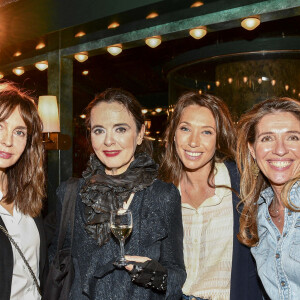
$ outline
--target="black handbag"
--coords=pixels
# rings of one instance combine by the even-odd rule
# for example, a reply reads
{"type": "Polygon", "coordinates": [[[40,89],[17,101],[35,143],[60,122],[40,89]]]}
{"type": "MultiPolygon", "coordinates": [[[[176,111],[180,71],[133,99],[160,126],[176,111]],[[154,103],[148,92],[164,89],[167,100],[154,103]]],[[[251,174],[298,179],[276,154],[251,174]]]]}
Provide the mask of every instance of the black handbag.
{"type": "Polygon", "coordinates": [[[74,277],[74,268],[71,253],[73,236],[74,224],[75,209],[77,190],[79,179],[71,178],[67,181],[67,185],[64,197],[60,225],[57,250],[56,254],[49,268],[49,271],[46,282],[44,287],[43,300],[65,300],[69,298],[69,292],[70,292],[74,277]],[[70,247],[63,249],[64,242],[68,226],[69,223],[71,243],[70,247]]]}

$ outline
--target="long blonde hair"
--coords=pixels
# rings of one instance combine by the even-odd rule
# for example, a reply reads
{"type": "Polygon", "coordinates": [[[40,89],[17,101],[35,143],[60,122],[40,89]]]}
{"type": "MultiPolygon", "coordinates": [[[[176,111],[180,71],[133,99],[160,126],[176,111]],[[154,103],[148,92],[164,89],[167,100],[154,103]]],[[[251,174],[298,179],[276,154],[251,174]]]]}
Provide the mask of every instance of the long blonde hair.
{"type": "MultiPolygon", "coordinates": [[[[255,163],[256,163],[252,157],[248,148],[248,144],[253,145],[256,138],[256,131],[257,125],[262,118],[266,115],[278,112],[288,112],[292,114],[300,121],[300,104],[295,100],[285,97],[281,98],[272,98],[255,105],[252,109],[242,116],[238,124],[237,157],[237,163],[241,176],[240,192],[242,209],[242,213],[240,219],[240,231],[237,238],[244,244],[248,246],[255,246],[258,242],[257,225],[256,220],[258,207],[257,202],[262,191],[270,185],[269,181],[260,171],[257,177],[252,172],[255,163]]],[[[294,211],[299,211],[289,200],[288,195],[293,184],[300,179],[300,174],[297,174],[295,178],[291,178],[284,186],[282,191],[281,200],[286,207],[294,211]]]]}

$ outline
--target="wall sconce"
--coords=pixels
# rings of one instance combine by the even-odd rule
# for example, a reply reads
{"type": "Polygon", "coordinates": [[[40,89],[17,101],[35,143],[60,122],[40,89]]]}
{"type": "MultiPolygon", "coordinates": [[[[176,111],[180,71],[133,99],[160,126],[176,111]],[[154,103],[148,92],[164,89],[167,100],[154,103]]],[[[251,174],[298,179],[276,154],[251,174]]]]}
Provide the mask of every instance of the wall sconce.
{"type": "Polygon", "coordinates": [[[260,19],[256,17],[251,17],[247,18],[246,17],[243,21],[242,19],[241,25],[243,28],[250,31],[255,29],[256,28],[260,25],[260,19]]]}
{"type": "Polygon", "coordinates": [[[25,71],[23,67],[18,67],[16,68],[15,68],[12,70],[15,75],[20,76],[23,74],[24,74],[25,71]]]}
{"type": "Polygon", "coordinates": [[[121,53],[122,51],[122,44],[114,44],[116,45],[109,46],[108,45],[107,50],[111,55],[115,56],[121,53]]]}
{"type": "Polygon", "coordinates": [[[204,37],[207,33],[207,31],[205,27],[198,27],[190,29],[189,33],[192,37],[196,39],[200,39],[204,37]]]}
{"type": "Polygon", "coordinates": [[[75,53],[74,58],[79,62],[83,62],[87,60],[88,58],[88,53],[86,52],[81,52],[76,54],[75,53]]]}
{"type": "Polygon", "coordinates": [[[149,37],[145,39],[145,42],[149,47],[154,48],[160,45],[161,43],[161,37],[159,36],[152,36],[154,37],[149,37]]]}
{"type": "Polygon", "coordinates": [[[43,123],[43,129],[44,137],[43,141],[46,150],[65,150],[69,149],[71,144],[71,140],[68,135],[60,134],[60,127],[58,109],[57,100],[56,96],[45,95],[39,97],[38,108],[38,112],[41,119],[43,123]]]}
{"type": "Polygon", "coordinates": [[[48,62],[46,61],[40,61],[42,62],[37,62],[35,65],[35,66],[38,70],[43,71],[47,69],[48,67],[48,62]]]}

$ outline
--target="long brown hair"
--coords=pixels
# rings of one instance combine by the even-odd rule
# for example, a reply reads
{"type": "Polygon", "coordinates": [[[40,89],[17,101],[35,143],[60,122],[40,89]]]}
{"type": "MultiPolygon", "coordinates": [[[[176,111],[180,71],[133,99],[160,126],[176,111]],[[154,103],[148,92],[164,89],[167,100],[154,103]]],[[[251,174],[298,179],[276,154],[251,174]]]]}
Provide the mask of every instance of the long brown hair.
{"type": "Polygon", "coordinates": [[[44,149],[42,143],[42,123],[38,114],[37,108],[32,98],[28,95],[9,82],[0,83],[0,122],[5,121],[17,107],[27,128],[27,140],[25,148],[19,160],[5,171],[7,178],[7,192],[3,199],[8,204],[13,202],[16,206],[23,214],[35,217],[40,214],[42,207],[42,201],[45,195],[44,185],[45,181],[43,166],[44,158],[44,149]]]}
{"type": "MultiPolygon", "coordinates": [[[[270,185],[268,179],[260,171],[257,177],[252,171],[255,161],[252,157],[249,149],[248,148],[248,144],[253,145],[256,139],[256,133],[257,125],[262,118],[266,115],[278,112],[288,112],[292,114],[300,121],[300,104],[295,100],[284,97],[282,98],[272,98],[255,105],[252,109],[242,116],[238,124],[237,157],[237,162],[239,170],[241,174],[240,194],[241,198],[241,203],[243,207],[242,213],[240,219],[240,231],[237,238],[244,244],[248,246],[255,246],[258,242],[257,225],[256,220],[258,207],[257,202],[262,191],[270,185]]],[[[288,195],[290,189],[295,182],[300,179],[300,173],[297,176],[286,183],[282,191],[281,199],[284,205],[293,211],[297,210],[295,206],[291,206],[287,195],[288,195]]]]}
{"type": "MultiPolygon", "coordinates": [[[[90,133],[90,122],[91,112],[94,107],[103,102],[107,103],[111,103],[116,102],[124,106],[128,112],[132,115],[136,125],[137,133],[139,133],[145,121],[144,116],[142,113],[142,108],[140,104],[134,96],[130,92],[117,88],[110,88],[99,94],[97,94],[95,98],[88,105],[85,110],[86,115],[86,119],[85,123],[90,133]]],[[[144,138],[142,144],[137,146],[135,153],[143,152],[148,153],[151,157],[152,153],[152,145],[148,139],[144,138]]]]}
{"type": "Polygon", "coordinates": [[[210,173],[208,177],[208,183],[210,183],[210,179],[213,178],[215,162],[221,162],[227,159],[234,159],[235,155],[235,129],[228,109],[225,103],[218,97],[208,94],[200,94],[193,92],[189,92],[182,95],[175,106],[173,114],[170,116],[168,125],[165,134],[164,142],[166,143],[165,152],[162,158],[159,174],[160,174],[160,178],[167,182],[171,182],[178,185],[181,178],[183,166],[177,153],[174,139],[176,130],[180,121],[181,116],[185,108],[191,105],[197,105],[208,108],[214,116],[216,123],[216,151],[212,161],[210,173]]]}

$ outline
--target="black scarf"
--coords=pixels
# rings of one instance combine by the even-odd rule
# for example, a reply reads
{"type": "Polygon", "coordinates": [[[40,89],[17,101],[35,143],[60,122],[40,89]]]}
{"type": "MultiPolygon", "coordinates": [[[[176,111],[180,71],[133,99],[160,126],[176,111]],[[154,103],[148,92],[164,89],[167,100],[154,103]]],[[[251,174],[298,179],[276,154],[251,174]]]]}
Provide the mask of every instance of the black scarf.
{"type": "Polygon", "coordinates": [[[88,163],[87,169],[83,172],[83,175],[85,182],[81,189],[80,193],[82,201],[85,205],[85,216],[87,221],[85,225],[86,232],[97,240],[100,246],[106,243],[110,238],[110,212],[123,207],[124,201],[127,201],[131,194],[142,190],[151,185],[157,177],[158,165],[145,153],[139,153],[125,172],[119,175],[112,176],[105,173],[105,167],[99,160],[95,154],[92,154],[88,163]]]}

